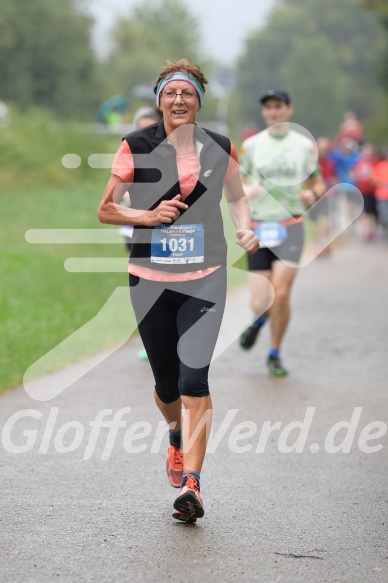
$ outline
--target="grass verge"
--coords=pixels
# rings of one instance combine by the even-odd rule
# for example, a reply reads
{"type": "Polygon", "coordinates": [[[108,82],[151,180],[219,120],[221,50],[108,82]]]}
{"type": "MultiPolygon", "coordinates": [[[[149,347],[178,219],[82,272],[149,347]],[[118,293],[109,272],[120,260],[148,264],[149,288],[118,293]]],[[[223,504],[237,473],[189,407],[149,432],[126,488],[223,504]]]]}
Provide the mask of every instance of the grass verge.
{"type": "MultiPolygon", "coordinates": [[[[106,175],[102,179],[95,177],[73,186],[58,187],[43,191],[30,189],[0,195],[0,240],[3,251],[1,272],[2,292],[0,299],[0,317],[2,324],[0,332],[0,391],[20,385],[26,370],[32,365],[31,376],[39,376],[125,340],[135,328],[135,320],[130,304],[126,268],[126,250],[117,228],[117,244],[31,244],[26,241],[25,234],[30,229],[116,229],[99,223],[96,211],[106,180],[106,175]],[[67,258],[99,258],[114,257],[122,260],[122,273],[76,273],[66,271],[64,265],[67,258]],[[115,304],[112,295],[118,287],[124,290],[115,304]]],[[[230,264],[238,256],[240,248],[235,245],[235,228],[224,208],[225,227],[230,250],[230,264]]],[[[231,268],[229,272],[228,286],[232,287],[244,280],[244,270],[231,268]]],[[[237,265],[243,266],[241,259],[237,265]]]]}

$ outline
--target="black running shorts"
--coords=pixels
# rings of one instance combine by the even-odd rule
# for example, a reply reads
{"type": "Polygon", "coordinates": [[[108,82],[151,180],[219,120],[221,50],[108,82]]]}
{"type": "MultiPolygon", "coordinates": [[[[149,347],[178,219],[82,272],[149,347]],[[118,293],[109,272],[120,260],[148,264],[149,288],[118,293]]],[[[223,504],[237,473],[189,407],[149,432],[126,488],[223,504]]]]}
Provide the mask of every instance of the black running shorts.
{"type": "Polygon", "coordinates": [[[303,249],[304,239],[304,226],[302,222],[295,223],[286,227],[287,232],[287,236],[284,242],[279,246],[271,248],[261,248],[253,254],[248,255],[248,265],[249,271],[264,271],[271,270],[272,264],[274,261],[281,260],[297,264],[299,263],[300,257],[303,249]]]}

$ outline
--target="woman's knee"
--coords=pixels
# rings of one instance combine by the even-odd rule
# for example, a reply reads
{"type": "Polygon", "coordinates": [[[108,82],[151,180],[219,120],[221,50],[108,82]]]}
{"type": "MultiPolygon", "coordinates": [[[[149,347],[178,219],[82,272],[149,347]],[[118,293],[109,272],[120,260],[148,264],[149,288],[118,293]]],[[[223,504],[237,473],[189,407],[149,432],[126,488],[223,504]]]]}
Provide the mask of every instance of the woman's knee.
{"type": "Polygon", "coordinates": [[[157,395],[161,402],[167,405],[177,400],[180,396],[180,392],[178,388],[171,388],[171,385],[157,384],[155,387],[155,391],[157,395]]]}
{"type": "Polygon", "coordinates": [[[192,369],[186,368],[181,375],[179,382],[179,389],[181,396],[201,397],[210,395],[208,381],[207,377],[208,367],[205,369],[192,369]]]}

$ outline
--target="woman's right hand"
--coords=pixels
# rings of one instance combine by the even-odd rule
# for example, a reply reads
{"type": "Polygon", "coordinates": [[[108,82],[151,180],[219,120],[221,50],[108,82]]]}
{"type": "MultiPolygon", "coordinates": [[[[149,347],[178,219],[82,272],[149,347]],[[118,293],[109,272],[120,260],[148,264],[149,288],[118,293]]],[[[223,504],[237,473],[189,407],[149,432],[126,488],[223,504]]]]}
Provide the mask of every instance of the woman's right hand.
{"type": "Polygon", "coordinates": [[[162,223],[170,224],[179,218],[180,214],[180,209],[186,210],[189,206],[181,201],[181,195],[179,194],[170,200],[165,200],[160,203],[155,209],[151,211],[147,211],[147,226],[156,226],[162,223]]]}

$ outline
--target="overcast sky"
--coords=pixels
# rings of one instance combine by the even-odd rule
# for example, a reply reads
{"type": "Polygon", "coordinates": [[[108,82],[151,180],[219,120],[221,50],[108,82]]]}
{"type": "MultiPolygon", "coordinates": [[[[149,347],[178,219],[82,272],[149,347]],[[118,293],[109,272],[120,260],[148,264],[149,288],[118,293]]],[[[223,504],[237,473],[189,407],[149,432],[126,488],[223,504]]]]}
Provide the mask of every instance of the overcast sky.
{"type": "MultiPolygon", "coordinates": [[[[252,29],[256,29],[265,23],[267,15],[274,4],[276,0],[238,0],[232,3],[227,0],[184,0],[190,12],[199,17],[201,25],[203,46],[205,54],[209,53],[210,57],[226,63],[234,60],[242,52],[244,39],[252,29]]],[[[119,16],[127,16],[133,7],[142,3],[141,0],[89,0],[88,3],[94,16],[99,20],[95,28],[94,41],[97,50],[102,55],[107,45],[108,32],[114,21],[119,16]]]]}

